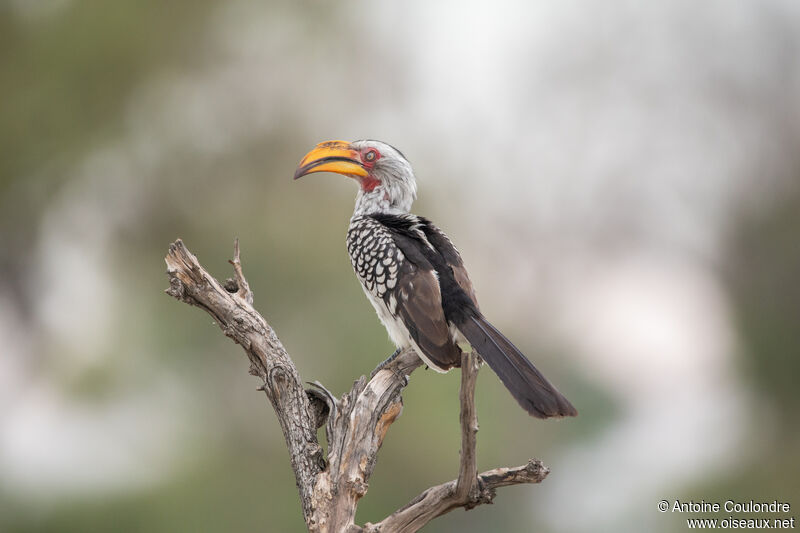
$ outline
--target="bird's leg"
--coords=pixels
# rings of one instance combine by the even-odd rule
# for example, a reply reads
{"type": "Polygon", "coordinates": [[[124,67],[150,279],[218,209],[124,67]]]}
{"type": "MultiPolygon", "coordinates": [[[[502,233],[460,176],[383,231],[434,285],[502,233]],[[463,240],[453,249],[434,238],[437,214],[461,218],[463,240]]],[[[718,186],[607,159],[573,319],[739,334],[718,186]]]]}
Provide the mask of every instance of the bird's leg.
{"type": "Polygon", "coordinates": [[[397,348],[391,355],[377,366],[372,372],[370,378],[374,377],[379,371],[396,359],[402,350],[402,348],[397,348]]]}

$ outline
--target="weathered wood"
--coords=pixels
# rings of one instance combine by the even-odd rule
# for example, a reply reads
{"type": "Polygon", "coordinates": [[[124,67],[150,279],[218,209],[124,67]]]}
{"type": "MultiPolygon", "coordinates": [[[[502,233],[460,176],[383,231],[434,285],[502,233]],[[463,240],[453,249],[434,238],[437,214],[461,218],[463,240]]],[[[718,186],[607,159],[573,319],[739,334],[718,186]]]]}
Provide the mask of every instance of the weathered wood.
{"type": "Polygon", "coordinates": [[[363,376],[356,380],[351,390],[338,399],[317,381],[306,391],[295,366],[272,328],[253,307],[253,295],[243,274],[237,238],[232,263],[236,277],[222,285],[204,269],[180,240],[171,244],[166,259],[171,286],[166,292],[181,301],[201,308],[212,316],[225,334],[243,347],[250,361],[250,373],[263,379],[262,386],[276,413],[286,441],[300,496],[303,513],[309,531],[323,533],[358,532],[414,532],[431,520],[457,507],[469,508],[493,501],[496,487],[524,483],[539,483],[549,472],[539,461],[531,460],[526,466],[494,469],[477,475],[476,447],[477,421],[474,402],[474,391],[481,359],[472,353],[462,355],[461,412],[462,446],[458,479],[428,489],[408,504],[377,524],[355,525],[354,520],[359,500],[366,494],[379,450],[389,428],[402,412],[402,390],[408,383],[408,376],[423,363],[411,349],[404,350],[391,362],[373,371],[370,380],[363,376]],[[328,448],[326,457],[316,437],[316,429],[325,425],[328,448]]]}
{"type": "Polygon", "coordinates": [[[405,350],[394,361],[380,369],[369,382],[363,376],[356,381],[351,391],[343,396],[328,420],[327,432],[329,445],[328,454],[328,468],[318,476],[315,496],[321,504],[317,516],[325,531],[337,532],[360,530],[354,523],[358,502],[367,492],[369,479],[374,469],[378,452],[389,427],[402,412],[401,390],[408,384],[407,376],[422,364],[419,358],[410,350],[405,350]]]}
{"type": "Polygon", "coordinates": [[[433,519],[459,507],[471,508],[477,505],[492,502],[496,494],[496,489],[505,486],[530,483],[539,483],[547,477],[549,470],[539,460],[531,459],[526,465],[510,468],[498,468],[478,474],[478,484],[480,488],[475,499],[468,498],[461,500],[455,497],[457,480],[429,488],[415,498],[405,506],[377,524],[367,524],[362,531],[366,533],[412,533],[420,529],[433,519]]]}
{"type": "MultiPolygon", "coordinates": [[[[315,509],[313,505],[313,488],[315,480],[324,466],[323,452],[317,440],[315,422],[311,415],[310,404],[295,366],[276,334],[266,321],[251,305],[252,295],[249,290],[241,290],[246,284],[227,283],[228,291],[199,264],[198,260],[179,239],[170,245],[166,260],[171,287],[166,292],[181,301],[201,308],[210,314],[225,334],[243,347],[250,361],[250,373],[262,379],[264,390],[275,411],[286,441],[300,494],[303,513],[307,523],[313,519],[315,509]]],[[[232,262],[239,263],[238,253],[232,262]]],[[[237,274],[242,273],[239,265],[237,274]]]]}
{"type": "Polygon", "coordinates": [[[462,375],[459,399],[461,407],[460,419],[462,438],[459,475],[458,475],[454,497],[459,501],[469,501],[477,496],[478,492],[477,465],[477,436],[478,428],[477,414],[474,401],[474,394],[479,369],[482,362],[474,353],[462,353],[461,368],[462,375]]]}

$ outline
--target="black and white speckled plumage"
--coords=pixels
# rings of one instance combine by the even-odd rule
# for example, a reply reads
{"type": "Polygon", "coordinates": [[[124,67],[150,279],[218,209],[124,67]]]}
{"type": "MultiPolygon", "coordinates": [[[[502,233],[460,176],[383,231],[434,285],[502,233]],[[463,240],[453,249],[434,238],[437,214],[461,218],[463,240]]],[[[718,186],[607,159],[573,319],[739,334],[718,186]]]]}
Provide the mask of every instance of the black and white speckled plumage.
{"type": "Polygon", "coordinates": [[[387,290],[396,288],[398,268],[406,258],[396,246],[389,231],[375,219],[369,216],[356,216],[351,221],[347,236],[347,245],[352,265],[357,276],[366,289],[377,298],[385,298],[387,290]]]}
{"type": "Polygon", "coordinates": [[[394,343],[398,346],[413,346],[429,367],[442,372],[460,364],[459,340],[455,324],[463,321],[466,315],[478,313],[473,291],[459,254],[445,235],[425,218],[410,214],[375,213],[370,215],[356,215],[352,218],[347,238],[348,250],[354,270],[363,288],[394,343]],[[464,273],[458,280],[455,272],[464,273]]]}
{"type": "MultiPolygon", "coordinates": [[[[351,220],[347,238],[347,245],[353,267],[365,293],[370,301],[393,342],[399,347],[412,346],[429,367],[442,373],[460,363],[460,351],[452,339],[443,315],[441,297],[438,290],[433,290],[438,281],[432,269],[421,267],[419,259],[409,258],[398,243],[404,238],[384,223],[386,215],[355,215],[351,220]],[[428,297],[419,298],[422,293],[428,297]]],[[[411,215],[388,215],[410,229],[416,222],[416,218],[411,215]]],[[[415,255],[415,249],[406,247],[407,251],[415,255]]]]}

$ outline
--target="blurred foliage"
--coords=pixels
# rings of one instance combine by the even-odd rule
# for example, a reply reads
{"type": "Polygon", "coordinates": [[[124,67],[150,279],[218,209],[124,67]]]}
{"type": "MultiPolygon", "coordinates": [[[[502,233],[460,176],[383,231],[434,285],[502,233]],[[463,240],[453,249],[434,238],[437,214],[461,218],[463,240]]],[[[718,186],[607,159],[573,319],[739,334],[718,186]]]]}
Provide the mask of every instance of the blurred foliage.
{"type": "MultiPolygon", "coordinates": [[[[0,4],[0,175],[0,227],[7,230],[0,233],[0,275],[17,282],[9,284],[19,289],[24,270],[30,268],[29,245],[37,229],[37,216],[70,175],[70,168],[94,146],[119,134],[129,98],[144,80],[160,69],[177,68],[201,57],[205,26],[214,4],[208,0],[179,0],[166,4],[154,1],[122,0],[111,5],[101,0],[30,1],[0,4]],[[7,250],[16,250],[17,258],[13,259],[7,250]]],[[[28,305],[20,294],[20,305],[28,305]]]]}
{"type": "Polygon", "coordinates": [[[729,274],[746,353],[757,355],[743,360],[744,371],[751,375],[765,399],[767,408],[780,410],[782,417],[798,423],[789,425],[781,425],[779,431],[785,436],[800,437],[800,419],[793,415],[800,410],[800,396],[797,391],[797,377],[800,373],[800,285],[796,282],[800,267],[800,173],[765,208],[751,209],[746,212],[732,239],[729,274]]]}
{"type": "MultiPolygon", "coordinates": [[[[124,0],[109,4],[100,0],[80,0],[60,2],[31,2],[31,7],[18,7],[20,11],[32,10],[31,14],[15,13],[9,4],[0,10],[0,124],[0,198],[6,194],[11,182],[21,176],[40,174],[42,164],[64,166],[85,152],[88,147],[116,133],[125,103],[141,81],[158,69],[190,64],[202,54],[204,25],[214,3],[207,0],[162,2],[124,0]],[[34,13],[38,9],[47,11],[47,3],[55,13],[34,13]]],[[[54,172],[47,174],[54,179],[66,177],[64,173],[54,172]]]]}
{"type": "Polygon", "coordinates": [[[138,532],[144,531],[161,532],[224,531],[300,531],[305,530],[296,491],[281,489],[294,486],[294,478],[284,453],[265,454],[263,448],[251,449],[236,443],[231,439],[218,455],[198,458],[198,463],[166,484],[129,494],[108,496],[87,501],[83,499],[66,500],[51,508],[22,507],[25,512],[10,513],[5,509],[5,519],[0,519],[5,531],[33,532],[42,531],[74,532],[99,531],[138,532]]]}
{"type": "Polygon", "coordinates": [[[800,268],[800,167],[795,166],[795,179],[789,180],[773,195],[754,206],[752,199],[741,207],[742,214],[731,231],[729,261],[725,268],[735,305],[734,309],[743,346],[740,368],[756,388],[756,427],[748,443],[749,449],[734,469],[725,473],[713,482],[704,484],[692,491],[694,496],[708,500],[715,494],[720,502],[732,497],[744,502],[757,496],[768,501],[774,499],[794,503],[800,501],[800,453],[800,419],[797,415],[800,403],[796,377],[800,374],[800,285],[796,282],[800,268]]]}

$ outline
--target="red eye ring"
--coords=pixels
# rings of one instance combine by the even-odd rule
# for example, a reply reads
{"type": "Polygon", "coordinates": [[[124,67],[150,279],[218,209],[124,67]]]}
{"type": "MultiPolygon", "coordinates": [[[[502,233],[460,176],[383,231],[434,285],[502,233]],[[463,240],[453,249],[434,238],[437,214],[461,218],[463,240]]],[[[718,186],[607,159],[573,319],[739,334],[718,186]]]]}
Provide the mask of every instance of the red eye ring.
{"type": "Polygon", "coordinates": [[[377,150],[373,149],[369,149],[364,155],[364,161],[368,163],[374,163],[379,158],[379,154],[377,150]]]}

